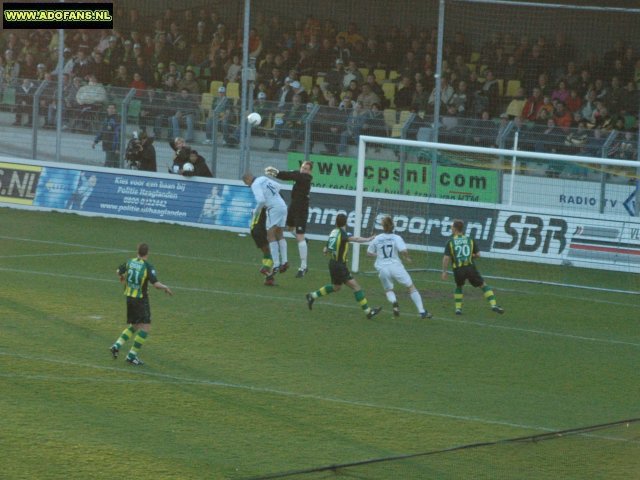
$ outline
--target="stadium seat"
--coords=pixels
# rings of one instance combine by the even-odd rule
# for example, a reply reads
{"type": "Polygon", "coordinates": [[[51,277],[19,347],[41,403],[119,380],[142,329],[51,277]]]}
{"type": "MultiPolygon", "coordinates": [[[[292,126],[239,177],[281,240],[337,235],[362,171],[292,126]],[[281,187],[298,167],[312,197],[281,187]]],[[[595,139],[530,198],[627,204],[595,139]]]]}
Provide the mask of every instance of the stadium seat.
{"type": "Polygon", "coordinates": [[[520,80],[508,80],[507,83],[506,90],[504,94],[507,97],[513,97],[516,95],[517,91],[521,86],[521,84],[520,80]]]}
{"type": "Polygon", "coordinates": [[[394,81],[400,77],[400,76],[399,72],[395,70],[391,70],[388,77],[390,81],[394,81]]]}
{"type": "Polygon", "coordinates": [[[467,63],[466,65],[470,72],[471,73],[475,73],[476,71],[477,65],[474,63],[467,63]]]}
{"type": "Polygon", "coordinates": [[[316,78],[315,83],[322,88],[322,87],[325,82],[325,76],[323,75],[318,75],[316,78]]]}
{"type": "Polygon", "coordinates": [[[400,117],[397,123],[393,124],[391,136],[395,138],[400,138],[402,134],[402,129],[410,117],[412,112],[407,110],[400,111],[400,117]]]}
{"type": "Polygon", "coordinates": [[[504,89],[504,80],[502,79],[497,79],[498,87],[498,93],[501,97],[503,95],[504,89]]]}
{"type": "Polygon", "coordinates": [[[226,96],[229,98],[236,100],[240,98],[240,87],[239,82],[228,82],[226,88],[226,96]]]}
{"type": "Polygon", "coordinates": [[[385,97],[389,103],[389,106],[393,108],[395,107],[395,103],[394,101],[395,95],[395,91],[396,87],[394,83],[388,82],[386,82],[382,84],[382,86],[383,92],[385,97]]]}
{"type": "Polygon", "coordinates": [[[388,109],[384,109],[383,114],[386,125],[389,127],[390,131],[396,123],[397,121],[397,112],[396,110],[391,108],[386,108],[388,109]]]}
{"type": "Polygon", "coordinates": [[[358,69],[361,74],[363,78],[363,79],[367,79],[366,78],[369,73],[369,69],[365,67],[361,67],[358,69]]]}
{"type": "Polygon", "coordinates": [[[302,75],[300,78],[300,82],[301,84],[304,88],[307,93],[310,93],[312,89],[313,85],[313,77],[309,75],[302,75]]]}
{"type": "Polygon", "coordinates": [[[470,63],[477,63],[480,59],[481,55],[480,52],[472,52],[469,59],[470,63]]]}
{"type": "Polygon", "coordinates": [[[217,95],[219,86],[223,86],[223,83],[224,82],[215,80],[210,83],[210,87],[209,92],[214,95],[217,95]]]}
{"type": "Polygon", "coordinates": [[[386,78],[386,70],[382,69],[374,69],[373,73],[377,82],[382,83],[386,78]]]}
{"type": "Polygon", "coordinates": [[[208,114],[212,107],[215,95],[211,93],[203,93],[201,97],[200,109],[201,113],[201,121],[207,118],[208,114]]]}

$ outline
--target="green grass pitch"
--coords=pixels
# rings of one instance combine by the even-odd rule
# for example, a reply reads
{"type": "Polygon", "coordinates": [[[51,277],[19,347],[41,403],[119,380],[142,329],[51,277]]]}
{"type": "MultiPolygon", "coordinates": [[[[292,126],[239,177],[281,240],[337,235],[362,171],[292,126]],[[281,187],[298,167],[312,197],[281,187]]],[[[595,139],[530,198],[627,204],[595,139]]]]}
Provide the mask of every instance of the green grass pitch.
{"type": "MultiPolygon", "coordinates": [[[[172,225],[0,209],[0,419],[0,479],[234,479],[492,441],[638,417],[640,333],[637,295],[491,280],[505,315],[491,313],[479,290],[465,287],[465,315],[453,315],[453,282],[442,282],[436,272],[412,274],[434,319],[421,321],[405,292],[399,293],[403,315],[394,319],[378,280],[374,275],[357,275],[371,304],[385,307],[379,317],[367,321],[348,289],[318,300],[310,313],[303,295],[329,282],[321,241],[310,241],[310,273],[303,279],[294,278],[298,255],[294,241],[289,240],[290,271],[277,277],[277,287],[265,287],[258,272],[260,255],[249,236],[172,225]],[[125,302],[115,271],[142,240],[148,242],[160,280],[175,291],[171,298],[152,288],[153,329],[140,354],[146,365],[137,368],[111,358],[108,348],[124,328],[125,302]]],[[[533,445],[507,445],[344,470],[346,478],[633,478],[640,470],[638,426],[533,445]]],[[[638,276],[579,271],[605,282],[608,276],[637,291],[638,276]]],[[[414,264],[438,268],[440,256],[414,253],[414,264]]],[[[485,275],[502,268],[497,260],[481,259],[480,269],[485,275]]],[[[511,262],[508,269],[522,278],[533,265],[511,262]]],[[[294,478],[336,478],[328,472],[294,478]]],[[[370,259],[364,259],[363,270],[371,270],[370,259]]]]}

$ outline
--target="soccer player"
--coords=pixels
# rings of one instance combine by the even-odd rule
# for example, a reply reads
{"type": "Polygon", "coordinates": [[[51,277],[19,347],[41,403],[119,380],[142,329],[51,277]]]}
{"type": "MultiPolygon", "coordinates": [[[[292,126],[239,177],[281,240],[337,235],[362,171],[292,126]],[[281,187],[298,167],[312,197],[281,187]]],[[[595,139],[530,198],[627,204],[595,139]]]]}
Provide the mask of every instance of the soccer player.
{"type": "Polygon", "coordinates": [[[151,317],[148,287],[149,283],[158,289],[162,290],[169,295],[173,295],[170,288],[158,281],[155,268],[148,262],[149,246],[144,243],[140,243],[137,250],[137,257],[129,260],[117,269],[120,281],[125,284],[124,294],[126,298],[127,312],[127,327],[109,350],[115,360],[118,356],[120,348],[127,342],[129,338],[136,334],[133,344],[125,360],[132,365],[141,365],[145,364],[138,357],[139,351],[147,338],[150,331],[151,317]]]}
{"type": "Polygon", "coordinates": [[[420,294],[414,285],[412,279],[403,264],[400,255],[408,262],[412,262],[407,247],[403,239],[393,232],[395,227],[393,220],[390,216],[385,216],[381,222],[384,233],[377,235],[369,246],[367,252],[368,256],[376,257],[375,266],[378,273],[387,298],[393,306],[393,316],[400,316],[400,310],[396,295],[393,288],[395,281],[407,287],[411,299],[415,305],[422,319],[432,318],[432,314],[425,309],[420,294]]]}
{"type": "Polygon", "coordinates": [[[474,287],[478,287],[482,289],[485,297],[489,303],[492,310],[499,314],[504,313],[504,309],[497,305],[493,290],[485,284],[474,263],[474,259],[480,256],[479,250],[474,240],[464,234],[465,225],[463,221],[455,219],[452,225],[452,236],[445,248],[442,264],[442,279],[446,281],[447,275],[447,271],[450,261],[452,265],[456,287],[454,295],[455,305],[455,315],[462,315],[463,294],[462,288],[467,280],[474,287]]]}
{"type": "Polygon", "coordinates": [[[283,273],[288,269],[287,252],[287,246],[283,230],[286,221],[287,211],[287,207],[280,193],[280,185],[272,179],[266,176],[255,177],[250,173],[246,173],[243,177],[244,183],[250,187],[257,203],[254,213],[254,217],[264,207],[266,207],[266,221],[265,225],[267,238],[274,266],[272,273],[278,272],[283,273]]]}
{"type": "Polygon", "coordinates": [[[267,238],[266,225],[266,209],[262,208],[258,215],[254,215],[251,220],[250,229],[251,235],[257,247],[263,252],[262,265],[259,272],[266,276],[264,284],[268,286],[274,286],[274,276],[272,272],[273,262],[269,245],[267,238]]]}
{"type": "Polygon", "coordinates": [[[282,171],[270,166],[265,169],[266,174],[281,180],[291,180],[295,182],[291,192],[291,200],[288,210],[286,224],[290,231],[295,232],[300,258],[300,266],[295,278],[302,278],[307,273],[308,269],[307,259],[308,255],[308,248],[305,236],[307,222],[309,210],[309,196],[311,187],[312,177],[311,173],[313,166],[312,161],[304,161],[299,170],[282,171]]]}
{"type": "Polygon", "coordinates": [[[347,262],[349,243],[365,243],[371,241],[374,237],[367,238],[350,236],[345,229],[348,217],[344,214],[339,214],[336,219],[335,227],[330,234],[326,245],[322,252],[331,256],[329,263],[329,270],[331,279],[331,283],[320,288],[319,290],[306,294],[306,298],[310,311],[315,300],[321,297],[340,290],[342,285],[346,285],[354,291],[354,296],[369,320],[381,311],[382,307],[370,308],[363,290],[353,277],[347,266],[347,262]]]}

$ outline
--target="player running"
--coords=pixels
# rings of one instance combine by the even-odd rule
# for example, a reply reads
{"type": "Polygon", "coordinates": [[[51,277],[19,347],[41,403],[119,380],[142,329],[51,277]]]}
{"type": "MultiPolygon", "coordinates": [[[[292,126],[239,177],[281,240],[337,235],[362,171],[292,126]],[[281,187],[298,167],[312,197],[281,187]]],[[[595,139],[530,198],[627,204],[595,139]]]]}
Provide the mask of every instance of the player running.
{"type": "Polygon", "coordinates": [[[324,286],[318,290],[307,294],[306,298],[310,311],[315,300],[318,298],[340,290],[342,285],[345,284],[354,291],[354,296],[369,320],[379,313],[382,307],[370,308],[363,290],[353,277],[347,266],[348,249],[351,242],[364,243],[371,241],[374,237],[365,238],[349,236],[345,229],[348,217],[344,214],[339,214],[336,219],[335,229],[330,233],[329,238],[323,252],[331,256],[329,263],[329,270],[332,283],[324,286]]]}
{"type": "Polygon", "coordinates": [[[376,257],[375,266],[387,298],[393,304],[393,316],[400,316],[400,310],[396,295],[393,288],[395,281],[405,286],[422,319],[432,318],[432,314],[425,309],[420,294],[414,285],[412,279],[403,264],[400,255],[408,262],[412,262],[407,247],[403,239],[393,232],[395,226],[393,220],[390,216],[385,216],[381,222],[384,233],[377,235],[369,246],[367,252],[368,256],[376,257]]]}
{"type": "Polygon", "coordinates": [[[474,240],[464,234],[465,226],[463,220],[454,220],[452,226],[452,236],[445,248],[442,264],[442,279],[446,281],[447,275],[447,271],[450,261],[452,265],[456,287],[454,295],[455,305],[455,315],[462,315],[463,294],[462,289],[467,279],[472,286],[481,288],[493,311],[499,314],[504,314],[504,309],[497,305],[493,290],[485,284],[474,263],[474,259],[480,256],[479,250],[474,240]]]}

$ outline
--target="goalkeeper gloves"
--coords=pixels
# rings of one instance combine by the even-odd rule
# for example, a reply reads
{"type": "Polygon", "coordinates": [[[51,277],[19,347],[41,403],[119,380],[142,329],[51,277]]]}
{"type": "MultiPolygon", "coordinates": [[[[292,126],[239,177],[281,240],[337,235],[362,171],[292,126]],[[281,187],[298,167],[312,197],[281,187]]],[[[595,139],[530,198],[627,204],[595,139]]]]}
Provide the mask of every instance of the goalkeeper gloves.
{"type": "Polygon", "coordinates": [[[279,171],[278,169],[272,166],[269,166],[265,168],[265,174],[269,176],[275,177],[278,175],[279,171]]]}

